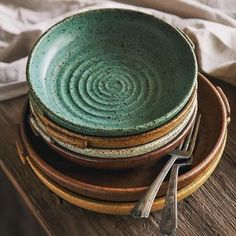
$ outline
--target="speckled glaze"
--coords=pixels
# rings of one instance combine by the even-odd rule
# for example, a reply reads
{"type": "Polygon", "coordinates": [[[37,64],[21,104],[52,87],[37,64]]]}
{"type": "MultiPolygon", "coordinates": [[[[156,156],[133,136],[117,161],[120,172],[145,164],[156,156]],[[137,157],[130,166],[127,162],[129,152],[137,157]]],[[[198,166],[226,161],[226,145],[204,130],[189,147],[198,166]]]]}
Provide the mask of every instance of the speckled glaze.
{"type": "Polygon", "coordinates": [[[102,148],[125,148],[132,147],[148,143],[153,141],[156,139],[160,138],[168,133],[176,127],[180,123],[184,120],[189,112],[193,109],[193,105],[197,97],[197,89],[195,89],[190,99],[186,105],[180,113],[175,117],[171,120],[165,124],[159,127],[148,132],[143,133],[138,135],[127,136],[121,137],[109,137],[87,136],[72,132],[61,127],[56,124],[56,123],[49,119],[43,114],[38,105],[37,106],[31,97],[30,101],[30,105],[31,111],[35,117],[37,117],[43,125],[48,136],[57,139],[61,142],[67,143],[76,147],[81,148],[89,147],[102,148]]]}
{"type": "Polygon", "coordinates": [[[163,146],[172,141],[175,137],[179,135],[186,126],[190,120],[194,113],[197,103],[195,103],[192,110],[187,115],[185,119],[175,128],[164,136],[149,143],[133,147],[121,149],[113,149],[91,148],[79,148],[69,144],[60,141],[56,138],[52,138],[45,132],[47,132],[45,128],[41,122],[33,117],[30,118],[31,124],[38,133],[48,142],[55,142],[66,149],[84,155],[92,157],[103,158],[127,158],[131,157],[145,154],[153,151],[163,146]]]}
{"type": "MultiPolygon", "coordinates": [[[[107,202],[111,206],[123,206],[128,203],[116,204],[113,201],[123,201],[125,202],[138,200],[144,193],[155,178],[158,173],[165,163],[165,158],[155,162],[140,166],[137,168],[125,170],[107,171],[96,170],[91,168],[85,168],[81,166],[77,166],[70,162],[60,157],[45,144],[40,138],[35,136],[29,126],[27,119],[29,112],[28,110],[23,113],[21,125],[21,134],[18,143],[21,143],[18,146],[19,153],[25,153],[24,158],[28,157],[42,173],[46,175],[56,183],[65,188],[65,192],[69,190],[91,198],[112,201],[112,203],[107,202]]],[[[188,185],[193,186],[193,182],[200,176],[204,177],[208,176],[208,168],[213,165],[216,166],[224,149],[227,132],[227,123],[229,122],[230,112],[226,107],[227,99],[222,99],[222,96],[212,84],[205,78],[202,75],[199,80],[199,111],[202,115],[202,119],[194,153],[194,161],[190,168],[183,169],[178,178],[178,188],[180,189],[188,185]]],[[[161,187],[159,192],[159,196],[164,195],[168,183],[164,182],[161,187]]],[[[121,212],[121,208],[117,208],[117,212],[121,212]]],[[[189,192],[187,188],[185,192],[189,192]]],[[[127,160],[123,159],[124,163],[127,160]]]]}
{"type": "Polygon", "coordinates": [[[183,109],[192,94],[197,76],[197,65],[193,49],[190,44],[180,32],[166,23],[152,16],[135,11],[120,9],[102,9],[84,12],[65,19],[48,30],[38,41],[29,58],[27,68],[27,79],[29,83],[31,94],[41,107],[48,117],[61,126],[76,132],[87,135],[104,136],[121,136],[138,134],[156,128],[172,119],[183,109]]]}

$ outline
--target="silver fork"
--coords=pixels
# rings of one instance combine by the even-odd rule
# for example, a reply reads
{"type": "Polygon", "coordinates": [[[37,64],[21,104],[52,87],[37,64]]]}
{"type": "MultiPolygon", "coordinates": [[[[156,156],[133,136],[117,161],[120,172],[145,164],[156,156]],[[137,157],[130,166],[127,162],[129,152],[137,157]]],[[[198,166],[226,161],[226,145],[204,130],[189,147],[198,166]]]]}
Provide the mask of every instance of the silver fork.
{"type": "MultiPolygon", "coordinates": [[[[175,234],[177,227],[177,192],[178,176],[179,168],[186,166],[191,165],[193,160],[193,155],[191,155],[191,158],[185,162],[181,163],[174,164],[172,168],[167,191],[164,208],[163,208],[161,217],[160,228],[160,232],[163,234],[171,235],[175,235],[175,234]]],[[[199,115],[196,122],[195,129],[196,130],[200,129],[199,128],[200,123],[201,115],[199,115]]]]}
{"type": "Polygon", "coordinates": [[[176,160],[189,158],[191,156],[194,149],[198,131],[199,130],[194,128],[196,123],[196,121],[190,132],[185,139],[178,149],[175,150],[169,153],[171,156],[159,174],[153,182],[145,194],[143,198],[141,198],[139,202],[135,205],[131,212],[131,215],[136,218],[146,218],[149,216],[151,209],[152,206],[158,191],[164,179],[173,165],[176,160]]]}

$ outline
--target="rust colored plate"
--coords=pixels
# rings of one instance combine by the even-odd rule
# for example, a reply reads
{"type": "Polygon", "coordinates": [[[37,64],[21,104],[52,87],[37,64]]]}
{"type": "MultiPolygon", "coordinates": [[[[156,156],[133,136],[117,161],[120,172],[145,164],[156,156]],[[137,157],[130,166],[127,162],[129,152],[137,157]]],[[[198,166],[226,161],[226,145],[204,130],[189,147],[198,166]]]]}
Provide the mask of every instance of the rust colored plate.
{"type": "MultiPolygon", "coordinates": [[[[122,170],[105,171],[82,167],[78,167],[72,163],[61,158],[57,158],[57,154],[47,147],[44,142],[33,134],[27,122],[24,122],[21,127],[23,145],[25,149],[20,153],[27,153],[33,164],[39,168],[44,174],[61,186],[85,196],[97,199],[123,202],[138,200],[143,194],[147,188],[152,182],[166,161],[166,158],[160,160],[137,168],[122,170]]],[[[224,142],[224,138],[227,130],[227,112],[224,102],[216,88],[204,77],[200,75],[199,82],[199,108],[202,116],[199,134],[194,153],[194,160],[193,165],[189,168],[182,169],[178,181],[178,187],[181,188],[189,184],[200,175],[203,174],[207,167],[215,160],[216,156],[224,142]]],[[[159,196],[164,195],[168,182],[164,182],[160,188],[159,196]]]]}
{"type": "MultiPolygon", "coordinates": [[[[180,134],[170,142],[163,146],[150,152],[140,155],[130,157],[112,158],[107,158],[105,157],[101,158],[88,156],[70,151],[63,147],[45,139],[43,140],[47,142],[49,147],[58,153],[58,157],[63,157],[81,166],[90,167],[98,169],[126,169],[133,168],[139,166],[148,162],[149,163],[157,160],[163,157],[170,151],[177,147],[182,141],[185,137],[190,129],[195,119],[196,110],[194,114],[191,118],[189,122],[180,134]]],[[[31,124],[31,122],[29,122],[32,129],[37,136],[38,134],[37,132],[31,124]]]]}

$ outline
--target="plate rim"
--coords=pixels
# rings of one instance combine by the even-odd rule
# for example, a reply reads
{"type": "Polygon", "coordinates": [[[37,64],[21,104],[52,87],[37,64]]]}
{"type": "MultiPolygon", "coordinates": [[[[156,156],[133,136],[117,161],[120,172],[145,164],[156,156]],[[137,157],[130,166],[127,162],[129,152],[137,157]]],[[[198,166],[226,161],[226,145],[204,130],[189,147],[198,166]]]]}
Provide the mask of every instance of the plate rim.
{"type": "MultiPolygon", "coordinates": [[[[59,196],[66,201],[81,208],[85,209],[99,213],[117,215],[129,215],[136,202],[137,201],[129,202],[117,202],[95,199],[75,193],[55,183],[51,180],[38,170],[36,168],[31,162],[29,157],[26,157],[31,169],[40,181],[49,189],[54,193],[59,196]]],[[[225,146],[227,138],[227,133],[226,131],[223,142],[217,154],[217,158],[215,158],[211,164],[205,169],[204,173],[202,173],[190,183],[184,187],[177,191],[177,200],[180,201],[184,199],[199,189],[208,179],[212,174],[216,168],[221,159],[225,146]]],[[[159,210],[163,208],[165,200],[165,196],[155,198],[153,205],[151,209],[152,212],[159,210]]]]}

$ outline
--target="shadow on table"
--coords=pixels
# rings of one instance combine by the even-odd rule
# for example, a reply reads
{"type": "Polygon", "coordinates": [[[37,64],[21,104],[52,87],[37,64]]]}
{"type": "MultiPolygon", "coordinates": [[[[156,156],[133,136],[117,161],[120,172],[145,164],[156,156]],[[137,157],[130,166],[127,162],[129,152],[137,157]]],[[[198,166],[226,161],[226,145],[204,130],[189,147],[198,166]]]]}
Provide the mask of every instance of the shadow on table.
{"type": "Polygon", "coordinates": [[[20,196],[5,176],[0,170],[0,173],[0,203],[0,235],[7,236],[46,236],[43,230],[33,215],[32,215],[20,196]]]}

